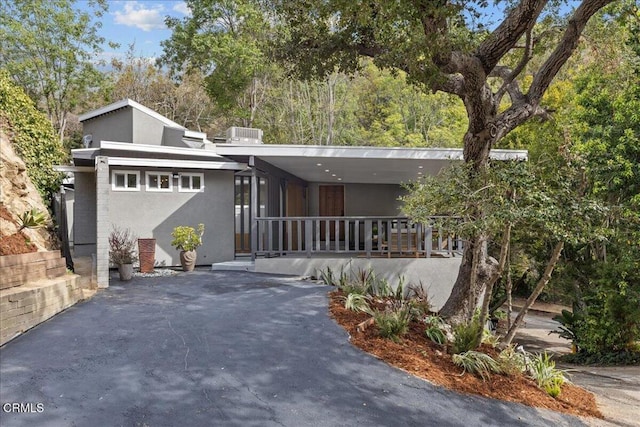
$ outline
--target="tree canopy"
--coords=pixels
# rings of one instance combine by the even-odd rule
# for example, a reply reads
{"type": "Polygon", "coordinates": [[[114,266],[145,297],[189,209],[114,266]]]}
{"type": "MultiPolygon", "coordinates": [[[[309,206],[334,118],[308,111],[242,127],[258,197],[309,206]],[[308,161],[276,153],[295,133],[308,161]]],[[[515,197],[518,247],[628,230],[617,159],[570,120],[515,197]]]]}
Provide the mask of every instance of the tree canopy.
{"type": "MultiPolygon", "coordinates": [[[[74,0],[0,0],[0,61],[12,77],[47,114],[62,141],[67,123],[68,115],[97,83],[101,76],[92,63],[105,40],[97,33],[101,23],[91,24],[92,17],[89,13],[76,11],[73,7],[74,0]]],[[[105,0],[95,0],[88,3],[94,7],[94,15],[99,18],[106,9],[105,0]]]]}

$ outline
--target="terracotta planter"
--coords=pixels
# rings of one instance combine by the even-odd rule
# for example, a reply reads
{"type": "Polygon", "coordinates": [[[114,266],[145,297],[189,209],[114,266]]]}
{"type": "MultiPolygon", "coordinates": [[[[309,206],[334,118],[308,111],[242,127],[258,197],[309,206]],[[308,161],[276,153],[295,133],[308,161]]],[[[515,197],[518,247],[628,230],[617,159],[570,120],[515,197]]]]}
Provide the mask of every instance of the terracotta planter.
{"type": "Polygon", "coordinates": [[[195,250],[190,251],[180,251],[180,257],[181,263],[184,271],[193,271],[196,264],[197,254],[195,250]]]}
{"type": "Polygon", "coordinates": [[[119,277],[121,281],[128,281],[132,279],[133,275],[133,264],[119,264],[118,267],[119,277]]]}
{"type": "Polygon", "coordinates": [[[138,238],[138,247],[140,266],[140,271],[143,273],[154,273],[155,257],[155,253],[156,239],[152,238],[138,238]]]}

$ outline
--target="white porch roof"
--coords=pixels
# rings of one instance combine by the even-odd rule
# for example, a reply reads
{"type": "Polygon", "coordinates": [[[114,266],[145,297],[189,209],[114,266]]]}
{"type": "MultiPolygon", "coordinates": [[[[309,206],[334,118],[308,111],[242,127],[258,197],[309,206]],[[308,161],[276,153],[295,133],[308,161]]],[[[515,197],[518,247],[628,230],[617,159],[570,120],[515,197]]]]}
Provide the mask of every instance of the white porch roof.
{"type": "MultiPolygon", "coordinates": [[[[345,183],[397,184],[415,180],[424,174],[435,175],[453,160],[463,160],[463,149],[437,148],[372,147],[258,144],[216,144],[215,153],[242,162],[247,162],[249,156],[255,156],[308,182],[345,183]]],[[[526,150],[495,150],[491,150],[491,158],[501,160],[525,160],[529,157],[526,150]]]]}

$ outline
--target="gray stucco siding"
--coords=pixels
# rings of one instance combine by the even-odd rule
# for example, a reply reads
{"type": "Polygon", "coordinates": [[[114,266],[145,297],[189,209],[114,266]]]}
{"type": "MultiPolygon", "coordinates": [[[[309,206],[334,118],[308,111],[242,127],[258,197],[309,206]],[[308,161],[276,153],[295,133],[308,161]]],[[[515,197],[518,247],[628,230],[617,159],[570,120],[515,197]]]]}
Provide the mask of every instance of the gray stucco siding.
{"type": "MultiPolygon", "coordinates": [[[[400,185],[390,184],[353,184],[344,184],[345,204],[345,216],[398,216],[402,215],[401,210],[402,203],[397,199],[405,192],[400,185]]],[[[319,185],[337,185],[333,183],[309,183],[309,216],[317,216],[319,213],[319,185]]]]}
{"type": "Polygon", "coordinates": [[[164,129],[165,124],[161,121],[147,114],[136,109],[132,109],[133,115],[133,124],[131,128],[133,133],[132,142],[139,144],[156,145],[162,145],[164,129]]]}
{"type": "MultiPolygon", "coordinates": [[[[111,224],[129,228],[138,238],[156,238],[156,262],[161,265],[174,266],[180,264],[179,252],[171,246],[171,233],[176,226],[185,225],[196,227],[200,223],[205,224],[205,232],[202,246],[198,248],[198,264],[204,264],[232,260],[234,255],[234,171],[166,171],[170,174],[184,172],[204,174],[204,190],[200,192],[178,192],[178,179],[172,178],[173,188],[171,192],[158,192],[148,191],[146,184],[146,173],[159,171],[155,169],[112,168],[112,170],[139,170],[141,183],[139,191],[115,191],[110,187],[109,219],[111,224]]],[[[110,179],[114,178],[111,172],[110,179]]]]}
{"type": "Polygon", "coordinates": [[[95,148],[100,141],[104,140],[122,142],[133,142],[133,135],[132,131],[133,125],[133,112],[131,108],[124,108],[83,122],[83,135],[91,134],[93,141],[91,147],[95,148]]]}
{"type": "Polygon", "coordinates": [[[73,230],[74,252],[76,256],[89,256],[96,251],[96,190],[95,173],[91,172],[85,173],[75,172],[75,184],[73,210],[73,230]]]}

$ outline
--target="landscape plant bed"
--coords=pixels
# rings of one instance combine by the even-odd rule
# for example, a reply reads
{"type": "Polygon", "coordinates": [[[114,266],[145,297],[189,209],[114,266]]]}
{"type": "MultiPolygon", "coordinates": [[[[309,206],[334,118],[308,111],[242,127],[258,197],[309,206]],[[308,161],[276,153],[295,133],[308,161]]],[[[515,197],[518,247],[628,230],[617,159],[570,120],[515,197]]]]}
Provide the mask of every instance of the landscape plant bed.
{"type": "MultiPolygon", "coordinates": [[[[375,325],[367,328],[362,332],[357,331],[357,325],[371,317],[367,314],[344,309],[344,302],[340,299],[345,295],[340,290],[329,293],[330,302],[329,307],[332,316],[350,335],[352,344],[391,365],[434,383],[462,393],[474,394],[549,409],[574,415],[603,418],[597,407],[593,393],[571,384],[563,384],[561,395],[554,399],[536,385],[535,381],[522,374],[509,376],[494,374],[485,381],[469,373],[463,373],[461,368],[453,364],[451,357],[446,351],[445,347],[434,343],[424,336],[425,324],[414,320],[410,325],[408,333],[397,342],[381,337],[375,325]]],[[[481,350],[495,356],[496,350],[484,344],[481,350]]]]}

